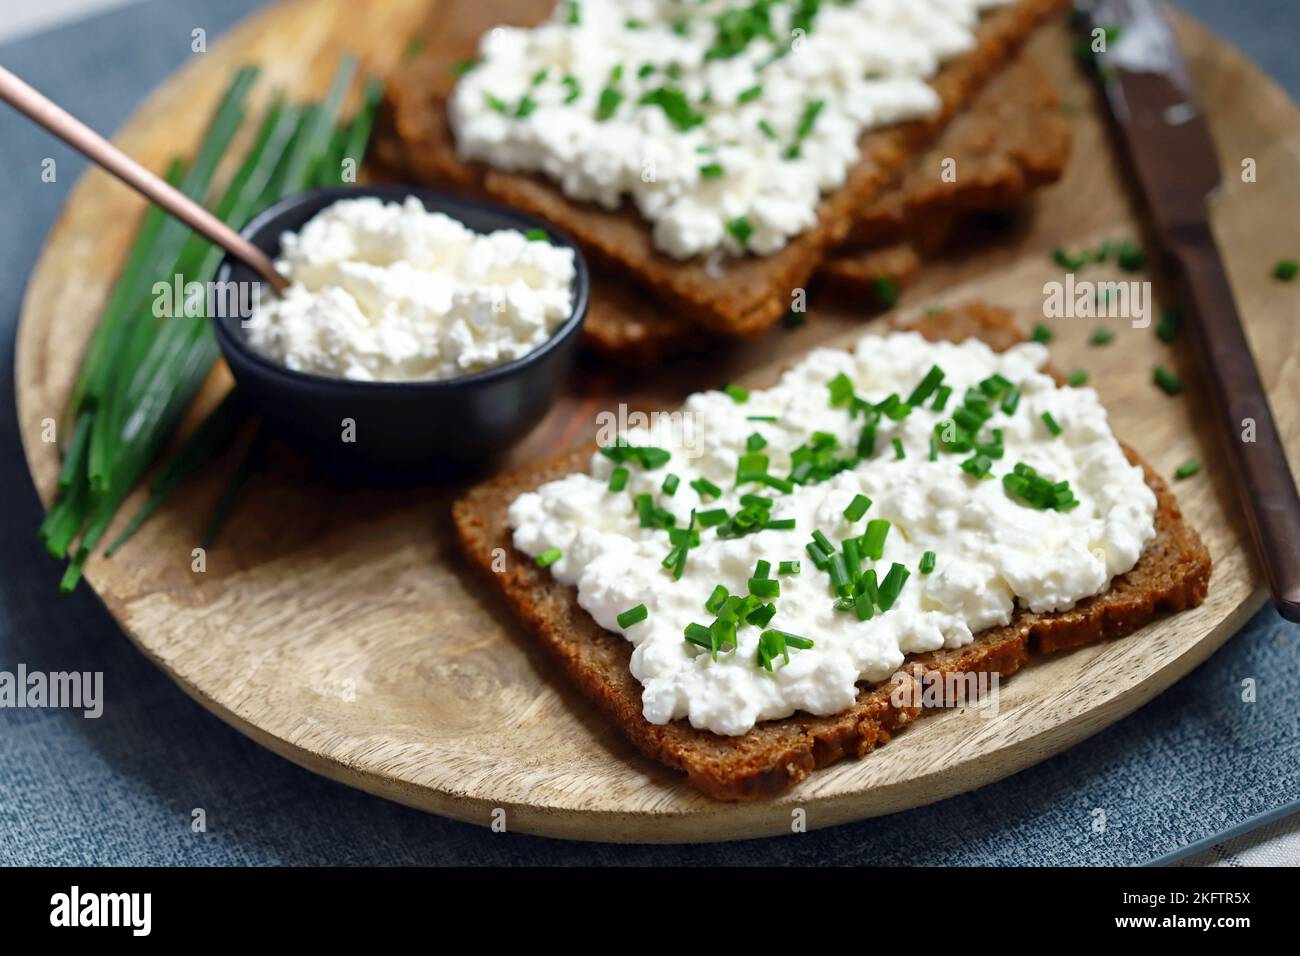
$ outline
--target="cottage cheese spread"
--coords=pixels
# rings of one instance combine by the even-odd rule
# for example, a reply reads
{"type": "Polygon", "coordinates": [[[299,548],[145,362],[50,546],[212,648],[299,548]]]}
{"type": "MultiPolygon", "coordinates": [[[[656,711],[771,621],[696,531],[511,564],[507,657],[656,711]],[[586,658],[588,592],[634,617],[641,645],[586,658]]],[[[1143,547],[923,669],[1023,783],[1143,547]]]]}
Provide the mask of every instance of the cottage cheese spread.
{"type": "Polygon", "coordinates": [[[558,581],[576,586],[579,604],[603,627],[622,634],[635,645],[630,669],[643,686],[644,716],[657,724],[680,718],[719,734],[741,735],[756,723],[800,711],[831,715],[855,702],[855,682],[886,680],[910,653],[966,645],[980,630],[1008,622],[1016,602],[1040,612],[1060,610],[1107,589],[1112,577],[1131,569],[1154,532],[1155,499],[1139,468],[1128,463],[1092,388],[1060,388],[1041,370],[1048,356],[1043,346],[1028,342],[998,355],[981,342],[929,343],[913,332],[865,337],[854,353],[825,349],[812,352],[769,390],[753,393],[741,404],[723,392],[695,394],[682,409],[697,426],[686,443],[683,419],[661,418],[625,433],[629,445],[659,447],[672,453],[667,463],[650,470],[633,461],[624,491],[608,490],[614,462],[596,453],[590,474],[573,474],[518,497],[508,510],[516,547],[534,557],[557,547],[563,555],[550,566],[558,581]],[[820,483],[795,485],[792,495],[750,483],[736,487],[737,463],[753,433],[763,436],[772,475],[790,475],[791,453],[818,431],[836,435],[842,453],[854,449],[862,422],[828,400],[828,382],[844,372],[859,397],[874,404],[894,392],[905,398],[935,364],[953,392],[943,413],[928,399],[900,420],[879,419],[874,455],[820,483]],[[736,648],[717,655],[684,640],[684,627],[714,619],[703,606],[718,583],[742,596],[759,560],[768,561],[781,589],[769,626],[813,640],[766,670],[755,664],[761,626],[742,626],[736,648]],[[861,533],[870,518],[891,521],[881,560],[862,562],[882,580],[895,562],[912,572],[892,608],[865,620],[835,607],[830,579],[804,552],[813,530],[820,530],[834,545],[861,533]],[[643,493],[676,517],[676,528],[686,527],[692,509],[739,509],[744,492],[771,496],[773,518],[795,518],[795,530],[764,530],[738,538],[720,538],[715,527],[703,530],[678,581],[661,565],[669,546],[666,530],[641,527],[630,496],[643,493]],[[982,480],[961,470],[964,454],[930,453],[934,427],[962,404],[964,391],[997,373],[1022,392],[1013,414],[995,405],[982,434],[1001,429],[1004,454],[982,480]],[[1037,510],[1006,489],[1001,478],[1021,462],[1054,481],[1066,480],[1080,504],[1069,510],[1037,510]],[[873,502],[861,520],[850,521],[844,511],[859,493],[873,502]],[[723,491],[716,501],[702,496],[690,483],[703,476],[723,491]],[[618,615],[643,602],[647,619],[621,628],[618,615]],[[801,560],[800,574],[778,574],[779,561],[801,560]],[[927,550],[937,555],[932,572],[922,573],[919,563],[927,550]],[[661,490],[669,472],[681,478],[674,495],[661,490]],[[898,460],[894,440],[899,438],[905,457],[898,460]]]}
{"type": "Polygon", "coordinates": [[[340,201],[319,212],[298,234],[285,233],[278,267],[292,282],[285,294],[256,307],[247,327],[250,345],[293,370],[358,380],[393,381],[444,379],[482,371],[519,358],[538,348],[573,311],[574,252],[510,229],[480,235],[442,213],[428,212],[414,196],[399,204],[368,197],[340,201]]]}
{"type": "Polygon", "coordinates": [[[575,198],[615,208],[628,196],[653,227],[656,246],[679,259],[712,252],[771,254],[815,223],[819,197],[844,185],[848,170],[860,160],[859,137],[867,130],[934,113],[941,101],[927,82],[943,61],[971,48],[979,10],[1006,0],[560,0],[550,20],[535,29],[498,27],[482,38],[478,63],[458,84],[448,106],[460,156],[506,170],[544,173],[575,198]]]}

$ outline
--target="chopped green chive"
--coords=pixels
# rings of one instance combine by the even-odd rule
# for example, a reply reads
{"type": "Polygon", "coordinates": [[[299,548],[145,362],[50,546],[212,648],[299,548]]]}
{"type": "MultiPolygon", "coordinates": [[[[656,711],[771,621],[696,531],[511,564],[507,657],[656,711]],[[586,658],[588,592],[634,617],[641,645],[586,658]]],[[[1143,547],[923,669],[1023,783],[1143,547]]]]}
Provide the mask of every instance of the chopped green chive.
{"type": "Polygon", "coordinates": [[[856,522],[862,518],[871,506],[872,502],[867,496],[860,494],[856,494],[851,502],[844,510],[845,517],[851,522],[856,522]]]}
{"type": "Polygon", "coordinates": [[[613,87],[608,86],[602,89],[597,104],[596,119],[602,122],[608,120],[614,115],[624,98],[624,94],[613,87]]]}
{"type": "MultiPolygon", "coordinates": [[[[461,77],[472,71],[478,64],[478,60],[474,59],[465,59],[453,64],[450,71],[454,77],[461,77]]],[[[412,42],[412,47],[416,46],[415,40],[425,40],[421,37],[415,37],[412,42]]],[[[422,42],[419,47],[422,48],[424,44],[422,42]]]]}
{"type": "Polygon", "coordinates": [[[540,554],[535,559],[536,565],[541,568],[546,568],[558,561],[562,556],[562,550],[553,546],[540,554]]]}
{"type": "Polygon", "coordinates": [[[771,567],[770,562],[760,559],[756,564],[755,571],[753,575],[754,578],[769,578],[771,575],[771,567]]]}
{"type": "Polygon", "coordinates": [[[1050,343],[1053,337],[1053,331],[1042,323],[1037,323],[1033,328],[1031,336],[1032,341],[1042,344],[1050,343]]]}
{"type": "Polygon", "coordinates": [[[688,624],[684,630],[684,636],[687,642],[712,651],[712,633],[709,627],[693,622],[688,624]]]}
{"type": "Polygon", "coordinates": [[[664,494],[670,496],[674,496],[679,486],[680,479],[676,474],[670,473],[665,477],[661,487],[664,494]]]}
{"type": "Polygon", "coordinates": [[[1083,254],[1075,255],[1071,254],[1061,247],[1058,247],[1053,250],[1052,255],[1053,260],[1063,268],[1072,271],[1076,271],[1081,269],[1087,264],[1089,260],[1087,256],[1083,254]]]}
{"type": "Polygon", "coordinates": [[[726,231],[743,247],[747,247],[750,239],[753,233],[753,229],[752,225],[747,217],[742,216],[729,221],[726,225],[726,231]]]}
{"type": "Polygon", "coordinates": [[[929,461],[933,462],[938,460],[938,442],[932,435],[929,440],[929,461]]]}
{"type": "Polygon", "coordinates": [[[737,464],[737,474],[736,478],[737,484],[758,480],[760,476],[765,475],[769,464],[768,456],[758,453],[747,453],[739,457],[737,464]]]}
{"type": "Polygon", "coordinates": [[[626,467],[618,466],[611,471],[608,487],[611,492],[620,492],[624,490],[629,477],[629,471],[626,467]]]}
{"type": "Polygon", "coordinates": [[[504,114],[508,111],[508,107],[504,100],[490,93],[485,93],[485,101],[488,108],[495,112],[504,114]]]}
{"type": "Polygon", "coordinates": [[[845,557],[842,553],[836,552],[830,554],[827,570],[833,586],[837,593],[843,596],[848,596],[852,589],[852,582],[845,557]]]}
{"type": "Polygon", "coordinates": [[[545,229],[537,228],[526,230],[525,235],[529,241],[534,241],[549,242],[549,237],[545,229]]]}
{"type": "Polygon", "coordinates": [[[1003,476],[1003,484],[1007,492],[1023,500],[1031,506],[1039,510],[1067,511],[1079,505],[1066,481],[1054,482],[1040,476],[1033,468],[1023,463],[1018,463],[1011,472],[1003,476]]]}
{"type": "Polygon", "coordinates": [[[671,453],[664,449],[650,446],[629,446],[624,439],[620,438],[614,445],[601,448],[599,452],[616,464],[622,464],[636,459],[646,470],[653,470],[666,464],[671,459],[671,453]]]}
{"type": "Polygon", "coordinates": [[[617,616],[617,622],[621,628],[625,629],[635,624],[645,621],[648,616],[648,610],[645,604],[642,603],[621,613],[617,616]]]}
{"type": "Polygon", "coordinates": [[[748,401],[749,395],[749,391],[741,386],[730,384],[725,386],[722,390],[728,395],[738,404],[742,404],[748,401]]]}
{"type": "Polygon", "coordinates": [[[671,86],[662,86],[643,95],[638,101],[639,105],[656,106],[661,108],[673,127],[680,132],[686,132],[704,123],[705,117],[693,109],[684,91],[679,88],[671,86]]]}
{"type": "Polygon", "coordinates": [[[699,168],[699,173],[702,178],[718,178],[724,176],[724,169],[719,163],[710,163],[699,168]]]}
{"type": "Polygon", "coordinates": [[[936,364],[926,374],[909,395],[905,403],[916,408],[938,389],[946,373],[936,364]]]}
{"type": "Polygon", "coordinates": [[[1000,407],[1004,414],[1013,415],[1017,409],[1021,394],[1018,388],[1013,387],[1006,392],[1001,401],[1000,407]]]}
{"type": "Polygon", "coordinates": [[[891,307],[897,303],[900,292],[897,282],[886,276],[877,276],[872,279],[873,290],[879,303],[886,307],[891,307]]]}
{"type": "Polygon", "coordinates": [[[882,559],[885,541],[891,526],[890,521],[883,519],[874,519],[869,521],[862,541],[862,553],[873,561],[882,559]]]}
{"type": "Polygon", "coordinates": [[[707,611],[716,615],[721,609],[729,597],[729,593],[723,585],[720,584],[715,586],[710,596],[706,601],[704,606],[707,611]]]}
{"type": "Polygon", "coordinates": [[[1147,257],[1145,252],[1137,244],[1130,240],[1125,240],[1119,248],[1117,261],[1121,269],[1131,272],[1139,271],[1145,266],[1147,257]]]}
{"type": "Polygon", "coordinates": [[[1114,340],[1115,334],[1112,330],[1102,327],[1095,329],[1090,337],[1089,343],[1094,346],[1104,346],[1114,340]]]}
{"type": "Polygon", "coordinates": [[[725,509],[715,509],[701,512],[697,515],[697,519],[700,525],[705,528],[713,527],[722,524],[728,520],[728,515],[725,509]]]}
{"type": "Polygon", "coordinates": [[[1058,436],[1062,433],[1063,429],[1054,419],[1050,412],[1044,411],[1041,416],[1042,421],[1053,436],[1058,436]]]}
{"type": "Polygon", "coordinates": [[[919,573],[928,575],[934,570],[936,563],[936,555],[934,551],[925,551],[921,559],[919,565],[919,573]]]}
{"type": "Polygon", "coordinates": [[[911,572],[903,564],[893,563],[889,571],[879,585],[879,595],[876,602],[883,612],[890,610],[898,597],[911,572]]]}
{"type": "Polygon", "coordinates": [[[853,397],[853,385],[850,379],[842,372],[829,381],[827,386],[830,394],[830,403],[832,407],[838,407],[848,404],[853,397]]]}
{"type": "Polygon", "coordinates": [[[811,100],[805,105],[796,134],[797,139],[801,141],[810,134],[820,113],[825,105],[825,100],[811,100]]]}
{"type": "Polygon", "coordinates": [[[763,89],[762,85],[754,85],[740,92],[737,99],[738,103],[748,103],[760,97],[763,93],[763,89]]]}
{"type": "Polygon", "coordinates": [[[1175,374],[1169,371],[1162,366],[1157,366],[1153,372],[1153,382],[1168,395],[1173,396],[1179,394],[1184,388],[1182,380],[1175,374]]]}
{"type": "Polygon", "coordinates": [[[900,438],[896,437],[892,439],[892,444],[895,451],[896,460],[905,460],[905,455],[904,448],[900,438]]]}
{"type": "Polygon", "coordinates": [[[776,423],[778,420],[776,416],[751,415],[745,418],[750,421],[769,423],[776,423]]]}
{"type": "Polygon", "coordinates": [[[1086,384],[1088,380],[1088,374],[1085,370],[1077,369],[1070,372],[1066,378],[1067,384],[1072,387],[1080,387],[1086,384]]]}
{"type": "Polygon", "coordinates": [[[768,671],[772,671],[772,663],[779,655],[788,664],[789,658],[788,648],[807,649],[813,647],[813,641],[793,634],[777,630],[766,630],[761,633],[757,648],[756,663],[768,671]]]}
{"type": "Polygon", "coordinates": [[[962,462],[960,466],[964,472],[980,479],[987,477],[991,474],[992,462],[988,455],[979,453],[962,462]]]}
{"type": "Polygon", "coordinates": [[[777,140],[777,135],[768,121],[764,119],[760,119],[757,124],[759,130],[763,133],[765,137],[771,140],[777,140]]]}
{"type": "Polygon", "coordinates": [[[757,481],[765,486],[774,488],[781,491],[786,494],[791,494],[794,490],[793,482],[767,473],[761,475],[755,476],[757,481]]]}
{"type": "Polygon", "coordinates": [[[755,577],[749,579],[748,584],[749,590],[752,595],[763,598],[774,598],[780,596],[780,583],[778,579],[765,577],[761,578],[755,577]]]}
{"type": "Polygon", "coordinates": [[[1174,473],[1174,477],[1179,480],[1185,479],[1193,476],[1200,471],[1201,465],[1199,461],[1195,458],[1190,458],[1181,464],[1174,473]]]}
{"type": "Polygon", "coordinates": [[[800,575],[801,562],[797,560],[792,561],[781,561],[778,566],[778,574],[785,575],[800,575]]]}
{"type": "Polygon", "coordinates": [[[1272,272],[1273,277],[1281,281],[1292,281],[1300,271],[1300,263],[1293,259],[1279,260],[1275,265],[1272,272]]]}
{"type": "Polygon", "coordinates": [[[898,599],[898,594],[902,593],[902,585],[906,584],[911,575],[910,571],[899,563],[895,562],[889,566],[889,571],[884,580],[880,582],[880,596],[876,602],[880,606],[880,610],[886,611],[890,609],[898,599]]]}
{"type": "Polygon", "coordinates": [[[818,529],[812,532],[812,537],[814,542],[823,554],[828,557],[832,554],[834,554],[836,550],[824,533],[818,529]]]}
{"type": "Polygon", "coordinates": [[[934,402],[931,407],[933,411],[943,411],[952,393],[952,388],[946,385],[942,385],[937,388],[934,402]]]}
{"type": "Polygon", "coordinates": [[[719,487],[707,479],[703,478],[699,478],[690,482],[690,487],[696,491],[702,499],[708,497],[715,499],[721,497],[722,491],[719,487]]]}
{"type": "Polygon", "coordinates": [[[579,98],[581,90],[580,84],[572,74],[566,74],[561,81],[567,92],[563,102],[566,105],[574,102],[579,98]]]}
{"type": "Polygon", "coordinates": [[[1168,344],[1176,339],[1181,328],[1181,313],[1175,308],[1171,308],[1164,311],[1155,328],[1157,337],[1168,344]]]}
{"type": "Polygon", "coordinates": [[[767,626],[775,615],[777,610],[775,602],[762,605],[747,615],[745,619],[748,623],[762,628],[767,626]]]}
{"type": "Polygon", "coordinates": [[[746,440],[746,447],[748,451],[753,452],[759,451],[767,445],[766,439],[760,433],[754,432],[746,440]]]}

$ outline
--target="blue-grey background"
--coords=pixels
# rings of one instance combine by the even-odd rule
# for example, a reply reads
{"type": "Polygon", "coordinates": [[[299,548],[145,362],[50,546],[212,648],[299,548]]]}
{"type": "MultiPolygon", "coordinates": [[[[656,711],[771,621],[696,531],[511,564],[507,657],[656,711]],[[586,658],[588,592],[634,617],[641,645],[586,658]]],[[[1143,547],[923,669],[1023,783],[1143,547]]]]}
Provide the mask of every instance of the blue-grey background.
{"type": "MultiPolygon", "coordinates": [[[[84,163],[70,151],[7,111],[0,116],[0,470],[0,669],[103,671],[107,707],[98,721],[68,711],[0,709],[0,862],[34,864],[694,864],[1141,864],[1300,798],[1300,627],[1285,625],[1267,608],[1207,664],[1137,713],[1069,752],[988,788],[915,811],[795,837],[700,847],[636,847],[567,843],[479,829],[409,810],[316,777],[263,750],[194,704],[132,648],[91,592],[57,595],[58,567],[44,556],[33,535],[42,513],[23,462],[12,396],[13,341],[24,284],[46,235],[84,163]],[[58,184],[40,183],[40,160],[50,155],[58,161],[58,184]],[[1240,683],[1248,677],[1258,680],[1258,702],[1241,702],[1240,683]],[[191,833],[191,810],[205,808],[209,832],[191,833]],[[1096,807],[1107,815],[1104,833],[1092,830],[1096,807]]],[[[261,4],[255,0],[150,0],[0,47],[0,61],[101,130],[116,129],[149,91],[188,59],[190,30],[203,25],[213,37],[261,4]]],[[[1291,0],[1185,0],[1180,4],[1247,52],[1295,96],[1300,95],[1300,62],[1293,42],[1300,33],[1300,5],[1291,0]]]]}

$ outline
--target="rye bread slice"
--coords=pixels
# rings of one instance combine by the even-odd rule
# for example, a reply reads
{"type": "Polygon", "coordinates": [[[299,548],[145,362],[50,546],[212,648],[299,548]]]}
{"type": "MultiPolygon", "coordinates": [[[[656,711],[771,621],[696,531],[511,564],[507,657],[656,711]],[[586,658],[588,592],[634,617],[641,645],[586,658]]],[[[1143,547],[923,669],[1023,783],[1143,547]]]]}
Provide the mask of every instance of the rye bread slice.
{"type": "Polygon", "coordinates": [[[634,280],[651,289],[673,312],[688,315],[705,328],[729,335],[755,335],[775,322],[787,311],[789,292],[806,283],[828,248],[843,240],[856,214],[925,148],[1028,37],[1043,17],[1062,6],[1061,0],[1022,0],[990,10],[978,27],[976,48],[946,64],[932,80],[943,106],[934,117],[869,132],[862,137],[862,161],[850,171],[845,186],[824,198],[818,209],[819,222],[772,256],[676,261],[655,250],[650,226],[627,204],[615,212],[567,198],[559,187],[542,176],[499,172],[458,158],[444,105],[454,85],[452,64],[472,54],[477,34],[501,23],[532,25],[541,20],[552,6],[550,0],[447,0],[437,8],[438,29],[430,31],[431,50],[395,74],[388,87],[389,120],[382,124],[376,151],[384,162],[403,157],[414,173],[424,179],[482,192],[508,205],[538,214],[576,238],[595,265],[609,269],[618,280],[634,280]]]}
{"type": "MultiPolygon", "coordinates": [[[[705,351],[719,344],[721,337],[701,330],[694,322],[673,314],[636,286],[616,282],[604,273],[593,273],[588,315],[584,327],[584,346],[622,366],[647,367],[673,355],[705,351]]],[[[816,280],[860,305],[879,308],[891,305],[895,293],[907,285],[923,267],[923,256],[913,241],[904,239],[846,257],[832,273],[819,268],[816,280]]],[[[826,259],[822,267],[834,260],[826,259]]]]}
{"type": "Polygon", "coordinates": [[[1060,113],[1059,96],[1046,71],[1030,53],[1022,52],[986,84],[967,110],[954,117],[941,136],[914,163],[897,187],[886,191],[857,214],[843,245],[831,255],[860,246],[874,246],[908,237],[931,218],[973,211],[1010,208],[1022,202],[1034,189],[1058,181],[1068,162],[1071,144],[1070,126],[1060,113]],[[944,176],[946,163],[953,175],[944,176]]]}
{"type": "MultiPolygon", "coordinates": [[[[453,516],[468,558],[500,588],[507,601],[570,678],[646,756],[684,774],[689,783],[716,798],[732,800],[757,799],[781,794],[819,768],[847,756],[863,756],[925,712],[916,706],[894,706],[891,681],[861,686],[857,703],[847,711],[831,716],[797,715],[760,724],[744,735],[729,738],[693,728],[685,720],[653,725],[642,716],[641,687],[628,670],[633,646],[619,635],[603,630],[577,603],[575,589],[557,584],[549,573],[514,549],[506,517],[508,505],[518,494],[587,466],[592,451],[589,447],[479,485],[454,504],[453,516]],[[493,551],[501,547],[510,557],[505,572],[493,573],[493,551]]],[[[1132,570],[1116,578],[1107,592],[1084,600],[1070,611],[1044,615],[1017,609],[1009,625],[985,630],[966,648],[909,656],[899,680],[913,680],[919,671],[1014,674],[1034,652],[1049,652],[1128,635],[1161,614],[1182,610],[1204,600],[1210,572],[1210,557],[1195,531],[1184,521],[1173,494],[1159,477],[1144,465],[1146,480],[1157,496],[1156,535],[1132,570]]],[[[933,340],[978,337],[999,351],[1025,339],[1006,311],[976,304],[929,315],[910,327],[933,340]]],[[[1134,451],[1125,449],[1130,461],[1141,462],[1134,451]]]]}

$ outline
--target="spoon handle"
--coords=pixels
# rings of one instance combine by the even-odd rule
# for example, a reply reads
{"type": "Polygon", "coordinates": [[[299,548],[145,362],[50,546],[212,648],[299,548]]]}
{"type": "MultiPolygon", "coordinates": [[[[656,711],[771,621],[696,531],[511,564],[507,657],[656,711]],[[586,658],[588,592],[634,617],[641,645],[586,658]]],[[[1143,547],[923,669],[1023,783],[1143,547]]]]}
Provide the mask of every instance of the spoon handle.
{"type": "Polygon", "coordinates": [[[275,268],[271,259],[211,213],[138,163],[84,124],[0,65],[0,98],[176,218],[251,267],[279,294],[287,288],[288,282],[275,268]]]}

